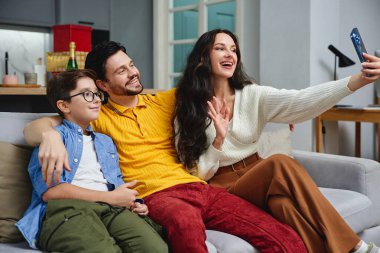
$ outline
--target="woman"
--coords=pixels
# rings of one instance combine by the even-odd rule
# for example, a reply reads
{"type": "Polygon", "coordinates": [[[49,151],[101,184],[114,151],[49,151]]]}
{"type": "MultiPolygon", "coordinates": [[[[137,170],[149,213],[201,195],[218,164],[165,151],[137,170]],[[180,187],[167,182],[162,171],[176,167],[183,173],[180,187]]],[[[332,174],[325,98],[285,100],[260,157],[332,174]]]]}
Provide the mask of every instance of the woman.
{"type": "Polygon", "coordinates": [[[185,70],[176,92],[176,141],[179,158],[189,169],[198,166],[196,172],[199,177],[213,184],[226,187],[228,191],[239,196],[271,213],[277,219],[292,226],[299,234],[304,241],[309,252],[370,252],[379,253],[379,249],[372,244],[368,245],[356,235],[321,193],[313,181],[301,165],[295,160],[283,155],[275,155],[263,160],[257,154],[257,140],[267,122],[287,123],[300,122],[314,118],[354,91],[378,79],[380,75],[380,59],[367,54],[363,56],[370,62],[363,63],[362,73],[340,80],[310,87],[301,91],[289,90],[280,90],[254,84],[243,70],[237,38],[228,30],[214,30],[201,35],[189,56],[185,70]],[[226,180],[225,173],[232,173],[236,177],[226,180]],[[245,174],[239,172],[240,167],[250,168],[245,174]],[[370,73],[371,77],[365,76],[370,73]]]}

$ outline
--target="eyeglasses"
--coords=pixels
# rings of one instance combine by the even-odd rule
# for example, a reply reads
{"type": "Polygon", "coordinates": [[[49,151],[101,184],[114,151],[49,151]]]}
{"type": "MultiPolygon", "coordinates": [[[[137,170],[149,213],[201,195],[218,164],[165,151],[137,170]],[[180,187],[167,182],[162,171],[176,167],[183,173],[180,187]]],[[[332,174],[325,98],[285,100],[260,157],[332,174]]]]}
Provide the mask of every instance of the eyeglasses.
{"type": "Polygon", "coordinates": [[[91,91],[86,90],[88,91],[84,91],[77,94],[75,94],[66,98],[67,99],[69,99],[76,96],[81,95],[82,95],[84,99],[88,102],[93,102],[95,98],[96,95],[101,101],[102,103],[104,100],[104,93],[100,91],[95,92],[95,93],[91,91]]]}

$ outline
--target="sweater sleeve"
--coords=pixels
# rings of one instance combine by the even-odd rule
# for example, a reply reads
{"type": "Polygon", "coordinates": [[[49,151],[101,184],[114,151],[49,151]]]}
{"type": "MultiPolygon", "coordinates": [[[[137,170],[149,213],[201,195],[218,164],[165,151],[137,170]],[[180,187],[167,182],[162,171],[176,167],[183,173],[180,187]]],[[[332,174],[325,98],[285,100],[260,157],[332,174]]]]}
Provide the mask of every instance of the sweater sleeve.
{"type": "Polygon", "coordinates": [[[347,78],[336,81],[324,83],[319,85],[313,86],[300,90],[290,90],[278,89],[267,87],[262,97],[262,112],[267,122],[286,123],[299,123],[314,118],[330,108],[342,99],[352,93],[347,86],[350,77],[347,78]]]}
{"type": "Polygon", "coordinates": [[[206,151],[206,152],[202,154],[199,158],[197,166],[197,174],[196,176],[206,181],[213,177],[217,171],[219,167],[219,162],[220,158],[219,158],[223,152],[217,149],[212,145],[210,145],[206,151]]]}

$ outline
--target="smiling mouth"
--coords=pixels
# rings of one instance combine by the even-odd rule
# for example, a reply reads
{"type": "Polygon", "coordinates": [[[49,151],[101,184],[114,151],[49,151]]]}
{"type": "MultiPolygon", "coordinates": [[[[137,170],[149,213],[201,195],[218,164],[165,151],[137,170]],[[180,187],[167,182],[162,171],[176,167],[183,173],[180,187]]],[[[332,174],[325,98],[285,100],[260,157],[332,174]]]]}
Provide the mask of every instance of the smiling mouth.
{"type": "Polygon", "coordinates": [[[127,87],[129,85],[134,85],[139,84],[140,86],[140,82],[138,77],[135,77],[127,83],[127,87]]]}
{"type": "Polygon", "coordinates": [[[233,65],[233,63],[231,62],[221,62],[221,65],[224,67],[232,67],[233,65]]]}

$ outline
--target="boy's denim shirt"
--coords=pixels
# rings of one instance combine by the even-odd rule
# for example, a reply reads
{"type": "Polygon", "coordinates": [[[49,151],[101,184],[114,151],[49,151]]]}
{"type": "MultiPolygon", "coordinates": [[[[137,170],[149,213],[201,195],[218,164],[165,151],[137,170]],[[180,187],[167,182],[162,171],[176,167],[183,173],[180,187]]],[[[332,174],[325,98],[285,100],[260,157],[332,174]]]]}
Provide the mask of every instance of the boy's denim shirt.
{"type": "MultiPolygon", "coordinates": [[[[43,218],[45,214],[46,204],[42,199],[43,194],[47,191],[47,187],[43,179],[41,167],[38,158],[38,153],[39,149],[38,147],[33,150],[28,168],[28,170],[33,187],[32,198],[31,203],[28,208],[23,217],[16,225],[28,242],[31,247],[37,249],[37,242],[43,218]]],[[[90,134],[93,140],[97,157],[102,169],[103,174],[108,183],[109,190],[112,190],[124,183],[119,166],[119,159],[116,148],[111,138],[103,134],[93,132],[91,126],[87,126],[87,130],[90,134]]],[[[69,164],[71,172],[64,170],[59,183],[71,183],[77,170],[82,156],[83,146],[83,131],[79,126],[67,120],[63,120],[62,124],[55,128],[61,135],[63,142],[66,147],[68,154],[69,164]]]]}

